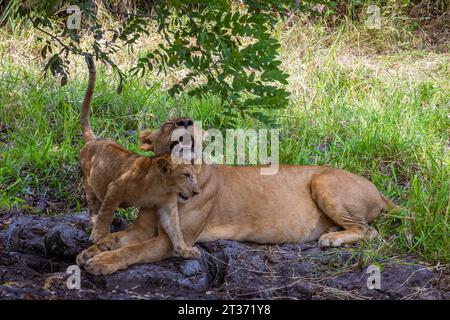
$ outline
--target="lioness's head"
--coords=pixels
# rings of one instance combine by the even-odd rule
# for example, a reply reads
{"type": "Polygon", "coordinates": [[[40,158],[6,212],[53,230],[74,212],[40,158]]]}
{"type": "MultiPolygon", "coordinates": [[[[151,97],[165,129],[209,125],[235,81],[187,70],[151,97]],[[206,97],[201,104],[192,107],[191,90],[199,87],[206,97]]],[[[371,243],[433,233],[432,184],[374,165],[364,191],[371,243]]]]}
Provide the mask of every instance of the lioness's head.
{"type": "Polygon", "coordinates": [[[187,131],[191,137],[192,145],[194,140],[194,123],[192,119],[183,117],[178,117],[165,122],[162,126],[154,131],[148,130],[150,129],[145,130],[140,133],[140,149],[148,151],[153,151],[157,155],[167,154],[171,152],[174,146],[182,141],[183,137],[181,136],[177,139],[173,136],[174,131],[178,129],[182,129],[187,131]]]}
{"type": "Polygon", "coordinates": [[[177,195],[178,202],[184,202],[198,194],[199,194],[199,189],[196,174],[196,166],[189,164],[176,164],[171,160],[171,156],[167,155],[157,156],[154,160],[162,176],[162,184],[172,192],[176,193],[177,195]]]}

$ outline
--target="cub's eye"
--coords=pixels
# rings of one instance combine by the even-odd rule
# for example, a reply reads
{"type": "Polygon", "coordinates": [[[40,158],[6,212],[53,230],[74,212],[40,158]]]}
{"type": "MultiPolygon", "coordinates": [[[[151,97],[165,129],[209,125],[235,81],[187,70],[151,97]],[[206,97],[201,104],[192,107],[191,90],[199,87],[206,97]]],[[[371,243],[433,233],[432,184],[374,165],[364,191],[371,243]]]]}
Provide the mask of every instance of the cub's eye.
{"type": "Polygon", "coordinates": [[[192,178],[191,174],[187,173],[183,173],[184,176],[188,178],[192,178]]]}

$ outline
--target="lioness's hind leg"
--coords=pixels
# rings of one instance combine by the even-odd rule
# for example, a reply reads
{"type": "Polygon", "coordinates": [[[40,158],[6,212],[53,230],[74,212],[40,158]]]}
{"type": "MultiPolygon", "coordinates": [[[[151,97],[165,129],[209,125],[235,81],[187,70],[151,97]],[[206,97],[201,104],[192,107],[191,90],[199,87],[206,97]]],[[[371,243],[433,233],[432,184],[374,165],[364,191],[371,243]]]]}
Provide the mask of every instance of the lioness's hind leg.
{"type": "Polygon", "coordinates": [[[358,215],[354,215],[345,208],[345,206],[341,205],[334,199],[325,197],[325,199],[321,199],[319,206],[325,214],[339,226],[345,229],[342,231],[334,231],[323,234],[319,239],[319,247],[338,247],[344,244],[356,242],[365,238],[369,233],[369,229],[366,221],[358,215]]]}
{"type": "Polygon", "coordinates": [[[383,207],[379,193],[375,187],[368,181],[362,178],[341,170],[330,169],[330,171],[320,174],[312,180],[311,186],[312,198],[320,209],[335,223],[344,229],[343,231],[336,231],[323,234],[319,239],[319,245],[322,247],[337,247],[349,243],[353,243],[372,236],[368,226],[369,221],[369,217],[376,216],[383,207]]]}
{"type": "Polygon", "coordinates": [[[344,244],[353,243],[369,237],[372,235],[368,230],[358,229],[349,229],[343,231],[326,233],[322,235],[319,239],[319,246],[324,248],[329,247],[338,247],[344,244]]]}

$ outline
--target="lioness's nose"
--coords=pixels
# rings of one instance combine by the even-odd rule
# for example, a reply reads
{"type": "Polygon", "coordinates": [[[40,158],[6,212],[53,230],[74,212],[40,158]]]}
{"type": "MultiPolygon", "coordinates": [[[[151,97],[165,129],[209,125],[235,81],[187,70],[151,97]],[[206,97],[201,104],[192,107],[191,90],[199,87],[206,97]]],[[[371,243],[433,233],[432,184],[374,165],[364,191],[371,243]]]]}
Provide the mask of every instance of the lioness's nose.
{"type": "Polygon", "coordinates": [[[175,124],[178,126],[182,126],[187,129],[189,127],[187,126],[193,125],[193,124],[192,120],[188,119],[182,119],[184,120],[180,120],[175,124]]]}

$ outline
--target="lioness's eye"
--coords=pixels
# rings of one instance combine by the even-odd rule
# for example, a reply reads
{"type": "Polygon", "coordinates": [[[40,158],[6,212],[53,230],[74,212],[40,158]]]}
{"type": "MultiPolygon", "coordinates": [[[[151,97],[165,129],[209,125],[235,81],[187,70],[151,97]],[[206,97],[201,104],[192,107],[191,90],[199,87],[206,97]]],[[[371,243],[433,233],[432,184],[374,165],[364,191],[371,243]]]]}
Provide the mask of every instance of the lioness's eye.
{"type": "Polygon", "coordinates": [[[188,178],[191,178],[191,175],[188,173],[183,173],[184,176],[188,178]]]}

